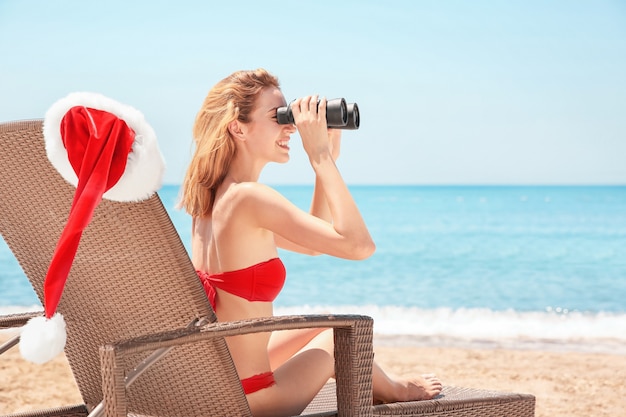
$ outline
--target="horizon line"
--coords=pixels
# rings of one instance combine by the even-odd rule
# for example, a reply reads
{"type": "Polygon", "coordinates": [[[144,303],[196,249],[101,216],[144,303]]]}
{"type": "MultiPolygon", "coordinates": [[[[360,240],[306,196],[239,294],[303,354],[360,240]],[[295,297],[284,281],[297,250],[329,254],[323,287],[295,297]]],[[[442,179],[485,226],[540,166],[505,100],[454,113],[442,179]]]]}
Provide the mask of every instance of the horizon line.
{"type": "MultiPolygon", "coordinates": [[[[626,187],[626,182],[622,183],[345,183],[350,187],[469,187],[549,187],[626,187]]],[[[313,183],[275,183],[263,182],[263,184],[274,187],[286,187],[290,186],[299,187],[314,187],[313,183]]],[[[181,186],[181,183],[169,182],[164,182],[161,186],[181,186]]]]}

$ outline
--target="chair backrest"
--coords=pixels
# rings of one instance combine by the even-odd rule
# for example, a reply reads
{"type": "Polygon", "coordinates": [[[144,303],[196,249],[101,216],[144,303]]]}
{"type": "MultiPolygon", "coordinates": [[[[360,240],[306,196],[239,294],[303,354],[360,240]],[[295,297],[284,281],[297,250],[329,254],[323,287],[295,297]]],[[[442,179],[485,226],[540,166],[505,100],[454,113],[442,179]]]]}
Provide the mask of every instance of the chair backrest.
{"type": "MultiPolygon", "coordinates": [[[[92,220],[84,233],[58,308],[65,318],[68,336],[65,352],[85,403],[91,409],[102,400],[99,347],[106,343],[152,333],[186,327],[194,318],[216,319],[179,236],[158,196],[154,196],[148,200],[136,203],[119,203],[105,200],[97,207],[92,220]]],[[[63,180],[47,159],[40,120],[0,123],[0,233],[13,252],[39,298],[43,300],[43,282],[51,258],[68,216],[75,188],[63,180]]],[[[129,411],[140,414],[161,415],[242,415],[250,412],[224,339],[213,341],[175,348],[144,374],[129,389],[129,411]]],[[[130,360],[125,366],[129,371],[146,356],[145,352],[130,360]]]]}

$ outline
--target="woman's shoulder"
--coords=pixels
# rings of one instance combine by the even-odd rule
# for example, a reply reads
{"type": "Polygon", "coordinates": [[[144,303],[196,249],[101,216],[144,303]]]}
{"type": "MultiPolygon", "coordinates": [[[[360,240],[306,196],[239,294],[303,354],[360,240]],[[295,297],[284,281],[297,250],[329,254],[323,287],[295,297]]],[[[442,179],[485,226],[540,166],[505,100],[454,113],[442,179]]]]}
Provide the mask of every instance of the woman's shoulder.
{"type": "Polygon", "coordinates": [[[226,191],[216,204],[216,208],[218,207],[226,209],[231,212],[241,209],[245,210],[250,209],[254,211],[260,210],[265,206],[275,206],[284,203],[287,199],[270,186],[256,182],[243,182],[230,185],[226,191]]]}
{"type": "Polygon", "coordinates": [[[246,201],[260,202],[277,198],[282,198],[281,194],[273,188],[264,184],[256,182],[243,182],[232,185],[229,190],[230,198],[235,200],[246,201]]]}

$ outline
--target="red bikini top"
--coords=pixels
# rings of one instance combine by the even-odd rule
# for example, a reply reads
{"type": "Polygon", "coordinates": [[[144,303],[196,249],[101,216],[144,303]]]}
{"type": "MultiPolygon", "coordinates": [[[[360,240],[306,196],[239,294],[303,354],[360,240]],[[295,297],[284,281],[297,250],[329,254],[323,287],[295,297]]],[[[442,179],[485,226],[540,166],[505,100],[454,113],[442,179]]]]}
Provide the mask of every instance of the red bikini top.
{"type": "Polygon", "coordinates": [[[245,299],[249,301],[273,301],[279,294],[284,284],[286,276],[286,270],[280,258],[274,258],[249,267],[237,270],[214,274],[210,274],[202,271],[196,271],[202,283],[213,308],[215,309],[216,288],[245,299]]]}

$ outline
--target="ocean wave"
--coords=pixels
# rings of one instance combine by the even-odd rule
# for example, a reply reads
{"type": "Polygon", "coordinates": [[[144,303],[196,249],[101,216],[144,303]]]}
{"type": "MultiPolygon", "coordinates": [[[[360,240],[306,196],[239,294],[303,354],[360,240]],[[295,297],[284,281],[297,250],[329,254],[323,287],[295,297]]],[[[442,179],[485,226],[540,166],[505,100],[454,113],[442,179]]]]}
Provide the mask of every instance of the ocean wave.
{"type": "MultiPolygon", "coordinates": [[[[425,309],[409,307],[367,305],[317,306],[303,305],[290,307],[275,307],[275,315],[323,314],[354,314],[370,316],[374,319],[374,338],[379,345],[399,345],[455,347],[463,348],[522,349],[603,353],[626,355],[626,313],[569,311],[565,309],[555,308],[538,311],[495,310],[478,308],[447,308],[425,309]]],[[[34,305],[29,307],[13,306],[0,306],[0,315],[42,310],[40,306],[34,305]]]]}
{"type": "Polygon", "coordinates": [[[274,313],[278,315],[303,314],[358,314],[370,316],[374,319],[374,332],[377,342],[385,344],[398,344],[429,345],[460,347],[510,348],[526,349],[597,352],[626,355],[626,313],[609,313],[603,312],[593,313],[570,311],[556,308],[543,311],[533,311],[523,312],[512,310],[498,311],[478,308],[468,309],[464,308],[454,309],[447,308],[425,309],[405,307],[366,305],[368,306],[307,306],[276,308],[274,313]]]}

